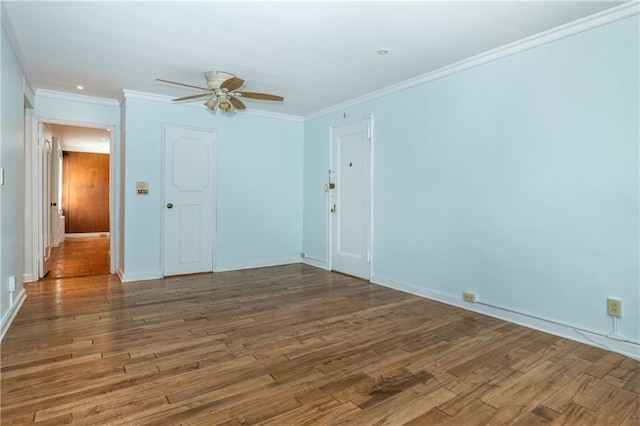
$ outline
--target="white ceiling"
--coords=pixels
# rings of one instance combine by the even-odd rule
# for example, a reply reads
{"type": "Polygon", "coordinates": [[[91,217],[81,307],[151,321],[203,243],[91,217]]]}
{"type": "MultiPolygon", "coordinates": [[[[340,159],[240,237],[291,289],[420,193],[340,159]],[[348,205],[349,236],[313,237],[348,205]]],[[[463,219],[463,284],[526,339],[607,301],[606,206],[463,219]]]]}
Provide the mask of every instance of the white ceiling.
{"type": "Polygon", "coordinates": [[[197,93],[193,90],[156,82],[155,77],[201,86],[205,84],[203,73],[209,70],[228,71],[246,80],[244,90],[284,95],[285,102],[245,101],[249,108],[304,116],[416,77],[470,57],[620,4],[612,1],[484,2],[436,2],[358,1],[328,2],[210,1],[206,2],[164,1],[113,2],[3,1],[3,15],[8,15],[18,46],[20,59],[34,89],[43,89],[116,99],[121,98],[123,89],[177,97],[197,93]],[[390,50],[389,55],[381,56],[375,52],[382,48],[390,50]],[[83,85],[85,89],[79,92],[75,85],[83,85]]]}
{"type": "Polygon", "coordinates": [[[51,128],[53,135],[60,138],[62,150],[65,151],[99,153],[108,154],[110,151],[110,133],[107,129],[83,127],[54,124],[49,124],[51,128]]]}

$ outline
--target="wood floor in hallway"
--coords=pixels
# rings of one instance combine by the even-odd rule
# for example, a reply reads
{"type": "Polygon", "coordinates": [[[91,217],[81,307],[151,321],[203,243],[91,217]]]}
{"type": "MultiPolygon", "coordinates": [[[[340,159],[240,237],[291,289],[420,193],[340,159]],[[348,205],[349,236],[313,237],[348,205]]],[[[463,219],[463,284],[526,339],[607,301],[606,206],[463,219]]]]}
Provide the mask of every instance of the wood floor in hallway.
{"type": "Polygon", "coordinates": [[[52,248],[51,255],[50,271],[45,277],[45,279],[74,277],[94,275],[109,274],[110,270],[109,247],[110,242],[108,234],[101,236],[79,237],[67,238],[57,247],[52,248]]]}
{"type": "Polygon", "coordinates": [[[341,275],[302,265],[287,266],[125,283],[110,275],[42,281],[26,285],[28,296],[1,346],[1,425],[33,424],[212,425],[270,424],[275,425],[485,425],[590,424],[639,425],[640,408],[640,362],[624,356],[341,275]]]}

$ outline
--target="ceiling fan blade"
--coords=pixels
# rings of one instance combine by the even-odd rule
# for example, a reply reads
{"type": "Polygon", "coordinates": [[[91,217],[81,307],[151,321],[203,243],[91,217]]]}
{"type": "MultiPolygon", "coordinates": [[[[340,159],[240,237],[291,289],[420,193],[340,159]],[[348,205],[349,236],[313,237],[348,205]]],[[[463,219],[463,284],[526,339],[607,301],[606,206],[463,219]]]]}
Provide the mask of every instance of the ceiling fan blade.
{"type": "Polygon", "coordinates": [[[263,100],[274,101],[282,101],[285,99],[281,96],[273,95],[269,94],[253,92],[247,92],[241,91],[243,92],[234,92],[233,95],[242,97],[247,98],[263,100]]]}
{"type": "Polygon", "coordinates": [[[213,111],[215,107],[217,101],[215,97],[211,97],[204,105],[208,108],[213,111]]]}
{"type": "Polygon", "coordinates": [[[200,98],[202,97],[209,96],[212,94],[210,93],[202,93],[200,94],[192,95],[179,98],[172,99],[172,101],[183,101],[200,98]]]}
{"type": "Polygon", "coordinates": [[[156,80],[161,82],[173,84],[188,87],[202,90],[206,90],[208,91],[210,89],[206,88],[200,87],[187,84],[160,79],[156,79],[156,80]]]}
{"type": "Polygon", "coordinates": [[[244,84],[244,80],[241,79],[236,77],[231,77],[223,82],[220,86],[221,89],[226,89],[229,91],[233,91],[239,88],[244,84]]]}
{"type": "Polygon", "coordinates": [[[232,96],[229,96],[229,101],[233,106],[233,107],[237,109],[242,110],[246,109],[246,106],[238,99],[232,96]]]}

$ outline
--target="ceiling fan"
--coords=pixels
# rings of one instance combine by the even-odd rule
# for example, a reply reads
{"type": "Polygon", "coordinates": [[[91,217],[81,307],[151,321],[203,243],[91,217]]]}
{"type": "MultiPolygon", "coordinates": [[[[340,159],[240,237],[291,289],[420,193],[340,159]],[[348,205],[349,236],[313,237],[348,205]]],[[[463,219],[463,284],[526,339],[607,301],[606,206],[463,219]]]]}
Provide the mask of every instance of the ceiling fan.
{"type": "Polygon", "coordinates": [[[217,105],[221,111],[228,112],[234,109],[243,110],[247,108],[239,98],[255,99],[271,101],[282,101],[285,99],[281,96],[262,93],[242,91],[237,90],[244,84],[243,80],[229,73],[218,71],[209,71],[204,74],[207,84],[207,88],[177,82],[160,79],[155,79],[158,81],[188,87],[205,91],[206,92],[197,94],[173,99],[174,102],[188,101],[206,97],[210,98],[203,104],[208,108],[213,111],[217,105]]]}

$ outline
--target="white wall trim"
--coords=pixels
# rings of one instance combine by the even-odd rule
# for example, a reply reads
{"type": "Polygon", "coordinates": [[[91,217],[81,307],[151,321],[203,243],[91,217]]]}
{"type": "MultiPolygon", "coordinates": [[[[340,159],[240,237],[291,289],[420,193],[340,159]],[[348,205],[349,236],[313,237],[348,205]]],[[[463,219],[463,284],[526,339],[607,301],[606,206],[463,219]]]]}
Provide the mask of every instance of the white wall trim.
{"type": "Polygon", "coordinates": [[[94,237],[99,237],[106,236],[106,237],[110,236],[110,232],[95,232],[91,233],[65,233],[65,238],[75,238],[94,237]]]}
{"type": "MultiPolygon", "coordinates": [[[[303,122],[304,120],[302,116],[272,112],[253,108],[240,112],[236,112],[239,114],[254,116],[277,119],[299,122],[303,122]]],[[[172,104],[172,97],[164,95],[155,94],[125,89],[123,91],[125,99],[129,98],[163,103],[168,104],[172,104]]],[[[179,105],[184,106],[191,107],[193,108],[206,109],[201,103],[190,103],[186,102],[179,105]]]]}
{"type": "Polygon", "coordinates": [[[140,273],[136,274],[126,273],[121,269],[118,269],[117,275],[122,283],[126,282],[143,281],[161,279],[163,278],[161,271],[157,271],[152,273],[140,273]]]}
{"type": "MultiPolygon", "coordinates": [[[[120,242],[115,239],[120,235],[116,228],[119,224],[119,189],[119,170],[120,166],[118,133],[121,126],[105,123],[93,123],[54,119],[43,116],[32,115],[33,127],[30,143],[29,151],[24,154],[32,158],[25,161],[32,161],[31,180],[31,188],[25,188],[25,192],[31,191],[33,216],[33,244],[32,251],[34,259],[34,274],[38,276],[39,248],[39,219],[37,215],[39,210],[37,202],[40,192],[40,169],[38,161],[40,154],[38,149],[39,123],[48,124],[56,124],[80,127],[105,128],[110,130],[110,152],[106,155],[110,156],[109,175],[109,222],[110,230],[108,234],[110,238],[110,273],[115,273],[119,259],[116,252],[120,242]]],[[[70,95],[65,99],[84,102],[87,97],[70,95]]],[[[57,92],[44,91],[48,93],[59,93],[57,92]]],[[[40,96],[40,89],[36,94],[40,96]]],[[[114,105],[119,106],[116,101],[114,105]]]]}
{"type": "Polygon", "coordinates": [[[14,301],[9,311],[7,312],[0,325],[0,342],[3,339],[11,324],[17,315],[24,302],[26,299],[26,292],[23,287],[14,301]]]}
{"type": "MultiPolygon", "coordinates": [[[[156,102],[167,103],[171,103],[171,97],[164,95],[155,94],[151,93],[143,92],[127,89],[123,89],[123,98],[125,99],[129,98],[149,101],[156,102]]],[[[182,105],[198,106],[198,104],[186,103],[182,105]]]]}
{"type": "Polygon", "coordinates": [[[38,280],[36,279],[34,279],[34,277],[32,273],[27,273],[23,274],[23,283],[28,283],[33,282],[38,280]]]}
{"type": "Polygon", "coordinates": [[[493,306],[481,303],[472,303],[464,302],[461,297],[457,297],[444,293],[428,289],[418,288],[413,285],[378,275],[373,275],[371,281],[373,283],[457,307],[496,318],[564,338],[600,348],[640,360],[640,344],[615,339],[596,333],[576,328],[571,326],[493,306]]]}
{"type": "Polygon", "coordinates": [[[310,120],[339,111],[397,92],[454,74],[477,66],[515,54],[549,43],[629,17],[640,13],[640,3],[636,0],[600,12],[525,38],[471,57],[405,81],[395,84],[360,97],[350,100],[304,116],[305,121],[310,120]]]}
{"type": "Polygon", "coordinates": [[[43,89],[36,89],[36,97],[51,98],[51,99],[62,100],[77,102],[107,106],[114,107],[120,107],[119,100],[103,98],[89,96],[55,91],[43,89]]]}
{"type": "Polygon", "coordinates": [[[301,259],[298,257],[287,257],[285,258],[263,259],[264,260],[235,262],[219,264],[214,266],[214,272],[223,272],[247,269],[259,268],[285,265],[290,264],[301,263],[301,259]]]}
{"type": "Polygon", "coordinates": [[[306,257],[302,259],[302,263],[306,264],[307,265],[312,266],[329,271],[331,270],[328,261],[324,260],[315,259],[315,258],[306,257]]]}

